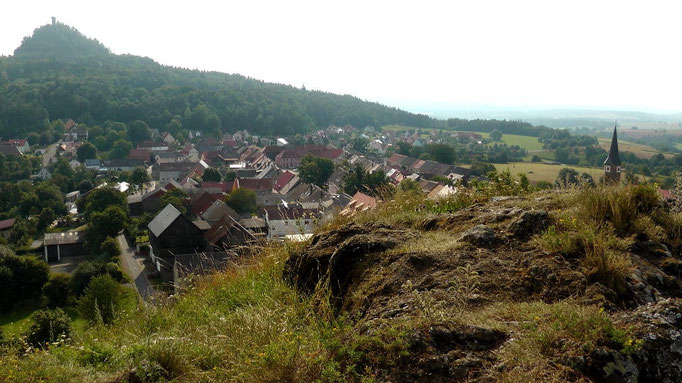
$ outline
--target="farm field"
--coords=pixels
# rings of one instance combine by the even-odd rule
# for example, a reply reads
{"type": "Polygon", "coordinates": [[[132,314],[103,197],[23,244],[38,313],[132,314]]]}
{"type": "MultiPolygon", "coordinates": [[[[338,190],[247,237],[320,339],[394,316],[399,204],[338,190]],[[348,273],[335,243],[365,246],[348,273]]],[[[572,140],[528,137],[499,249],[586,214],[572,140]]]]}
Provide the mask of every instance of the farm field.
{"type": "MultiPolygon", "coordinates": [[[[619,139],[618,143],[620,152],[626,152],[624,151],[632,152],[636,156],[640,158],[648,159],[657,154],[661,152],[647,145],[638,144],[626,141],[622,141],[619,139]]],[[[608,152],[609,148],[610,148],[611,138],[598,138],[600,147],[601,147],[608,152]]],[[[673,157],[673,154],[667,153],[663,153],[666,158],[670,158],[673,157]]]]}
{"type": "MultiPolygon", "coordinates": [[[[510,134],[502,134],[502,142],[510,146],[515,145],[519,146],[531,152],[543,151],[543,145],[538,141],[537,137],[526,136],[510,134]]],[[[395,125],[389,125],[381,128],[381,129],[386,130],[398,131],[413,130],[418,128],[395,125]]],[[[479,134],[484,138],[488,138],[490,135],[486,132],[472,132],[479,134]]],[[[553,159],[553,155],[547,157],[546,152],[545,155],[540,155],[541,158],[549,159],[553,159]]],[[[423,127],[422,132],[428,132],[433,129],[423,127]]],[[[426,137],[428,134],[422,134],[422,137],[426,137]]],[[[492,143],[488,145],[495,144],[492,143]]]]}
{"type": "Polygon", "coordinates": [[[522,162],[513,162],[515,163],[501,164],[493,164],[498,171],[504,171],[509,169],[512,174],[525,174],[531,182],[545,181],[552,183],[556,180],[561,169],[567,167],[574,169],[581,173],[585,172],[591,175],[594,179],[596,183],[603,174],[602,168],[596,168],[562,165],[554,165],[542,163],[522,162]]]}

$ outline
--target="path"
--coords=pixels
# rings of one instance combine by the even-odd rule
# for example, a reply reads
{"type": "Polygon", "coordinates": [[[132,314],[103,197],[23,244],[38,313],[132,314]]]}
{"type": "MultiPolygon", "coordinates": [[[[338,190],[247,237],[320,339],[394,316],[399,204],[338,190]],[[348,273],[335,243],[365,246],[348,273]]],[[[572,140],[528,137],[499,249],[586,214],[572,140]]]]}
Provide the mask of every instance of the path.
{"type": "Polygon", "coordinates": [[[151,298],[156,294],[156,291],[146,276],[143,270],[143,267],[140,262],[135,254],[135,249],[129,247],[128,243],[124,235],[120,234],[117,238],[119,246],[121,250],[121,263],[124,270],[131,279],[135,288],[145,303],[148,304],[151,302],[151,298]]]}

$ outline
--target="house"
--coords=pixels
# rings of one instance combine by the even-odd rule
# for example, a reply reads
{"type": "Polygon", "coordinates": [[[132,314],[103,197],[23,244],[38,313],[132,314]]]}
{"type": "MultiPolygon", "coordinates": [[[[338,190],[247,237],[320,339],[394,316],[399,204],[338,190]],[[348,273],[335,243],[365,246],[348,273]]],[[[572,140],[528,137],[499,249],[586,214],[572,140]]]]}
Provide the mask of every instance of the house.
{"type": "Polygon", "coordinates": [[[80,198],[81,194],[82,193],[78,190],[67,193],[65,196],[65,202],[69,202],[74,203],[80,198]]]}
{"type": "Polygon", "coordinates": [[[367,195],[363,193],[358,191],[353,197],[350,201],[339,214],[343,216],[351,216],[360,212],[367,211],[375,208],[377,204],[376,198],[367,195]]]}
{"type": "Polygon", "coordinates": [[[9,219],[0,221],[0,236],[1,236],[6,239],[9,238],[10,233],[16,221],[16,218],[11,218],[13,219],[9,219]]]}
{"type": "Polygon", "coordinates": [[[327,146],[317,145],[306,145],[293,148],[288,148],[279,153],[275,158],[275,162],[280,168],[287,169],[291,169],[298,168],[303,157],[307,155],[312,155],[318,157],[329,159],[334,161],[343,154],[343,150],[327,146]]]}
{"type": "Polygon", "coordinates": [[[160,199],[169,189],[162,187],[158,187],[150,191],[141,195],[133,195],[127,196],[127,202],[131,216],[139,216],[147,212],[155,212],[159,210],[160,206],[160,199]]]}
{"type": "Polygon", "coordinates": [[[45,167],[43,167],[35,175],[34,177],[43,181],[46,181],[50,179],[51,178],[51,174],[49,170],[45,167]]]}
{"type": "Polygon", "coordinates": [[[249,230],[245,228],[236,220],[228,215],[227,215],[211,226],[204,236],[209,250],[216,251],[226,251],[237,246],[243,246],[250,242],[254,242],[257,238],[249,230]]]}
{"type": "Polygon", "coordinates": [[[212,205],[203,212],[200,216],[211,225],[213,225],[224,217],[227,216],[232,217],[233,219],[238,221],[241,220],[241,216],[230,207],[221,200],[217,200],[212,203],[212,205]]]}
{"type": "Polygon", "coordinates": [[[47,262],[60,262],[63,257],[79,256],[86,255],[84,244],[85,236],[83,231],[67,231],[69,232],[55,233],[48,233],[44,235],[43,243],[44,249],[44,260],[47,262]]]}
{"type": "Polygon", "coordinates": [[[265,146],[263,149],[263,154],[267,157],[272,161],[274,161],[277,155],[286,149],[282,146],[274,146],[270,145],[272,146],[265,146]]]}
{"type": "Polygon", "coordinates": [[[15,146],[24,154],[29,151],[30,147],[29,142],[25,139],[10,139],[1,143],[15,146]]]}
{"type": "Polygon", "coordinates": [[[13,145],[6,144],[2,143],[1,145],[0,143],[0,155],[1,155],[5,157],[18,157],[23,156],[23,154],[19,149],[19,148],[13,145]]]}
{"type": "Polygon", "coordinates": [[[152,178],[159,180],[162,184],[170,180],[180,181],[181,180],[194,171],[197,164],[190,162],[181,162],[179,163],[157,163],[152,166],[152,178]]]}
{"type": "Polygon", "coordinates": [[[167,143],[163,142],[147,141],[143,141],[137,145],[138,150],[139,149],[145,149],[151,152],[156,152],[167,151],[169,150],[169,146],[167,143]]]}
{"type": "Polygon", "coordinates": [[[146,149],[131,149],[129,153],[127,159],[132,160],[142,161],[148,164],[150,163],[151,159],[150,151],[146,149]]]}
{"type": "Polygon", "coordinates": [[[391,167],[398,169],[402,171],[406,171],[410,169],[413,163],[417,162],[417,159],[407,156],[400,154],[395,153],[387,159],[386,164],[391,167]]]}
{"type": "Polygon", "coordinates": [[[312,233],[317,226],[321,217],[321,215],[318,209],[305,209],[298,204],[290,204],[285,203],[274,206],[264,206],[261,211],[268,228],[267,239],[278,238],[282,238],[288,235],[307,234],[312,233]]]}
{"type": "Polygon", "coordinates": [[[257,217],[253,216],[253,217],[242,219],[240,222],[241,225],[253,233],[257,237],[266,237],[268,229],[268,226],[264,218],[257,217]]]}
{"type": "Polygon", "coordinates": [[[216,201],[222,200],[224,197],[222,193],[210,193],[203,189],[201,189],[191,196],[190,201],[190,205],[191,211],[194,216],[199,216],[207,209],[216,201]]]}
{"type": "Polygon", "coordinates": [[[100,160],[96,159],[86,159],[85,161],[85,165],[86,169],[99,171],[102,165],[100,160]]]}
{"type": "Polygon", "coordinates": [[[109,160],[102,161],[101,171],[131,171],[138,167],[145,167],[145,163],[139,160],[119,159],[115,159],[109,160]]]}
{"type": "Polygon", "coordinates": [[[428,193],[427,198],[430,199],[435,200],[447,197],[456,193],[458,188],[439,183],[435,188],[428,193]]]}
{"type": "Polygon", "coordinates": [[[260,192],[265,191],[269,192],[272,191],[273,181],[272,179],[243,178],[236,178],[233,182],[232,190],[234,190],[242,188],[252,190],[256,192],[260,192]]]}
{"type": "Polygon", "coordinates": [[[64,134],[65,141],[76,142],[83,142],[88,140],[88,129],[83,125],[78,125],[70,119],[65,123],[65,129],[67,133],[64,134]]]}
{"type": "Polygon", "coordinates": [[[70,118],[66,118],[61,120],[64,125],[65,131],[68,131],[75,127],[77,124],[70,118]]]}
{"type": "Polygon", "coordinates": [[[161,135],[162,138],[164,143],[170,144],[174,144],[176,141],[173,137],[169,132],[162,132],[161,135]]]}
{"type": "MultiPolygon", "coordinates": [[[[280,175],[276,180],[272,188],[279,193],[283,194],[286,194],[286,191],[282,193],[282,191],[285,187],[291,183],[295,184],[301,179],[296,175],[290,171],[286,171],[280,175]]],[[[289,190],[293,185],[288,188],[289,190]]]]}
{"type": "Polygon", "coordinates": [[[157,163],[177,163],[185,161],[187,158],[182,153],[175,151],[164,151],[162,152],[155,152],[154,158],[157,163]]]}
{"type": "Polygon", "coordinates": [[[192,254],[203,251],[205,247],[205,241],[201,229],[181,213],[169,203],[163,210],[160,211],[148,225],[150,245],[150,256],[155,267],[161,274],[163,281],[170,281],[173,277],[173,256],[176,254],[192,254]]]}

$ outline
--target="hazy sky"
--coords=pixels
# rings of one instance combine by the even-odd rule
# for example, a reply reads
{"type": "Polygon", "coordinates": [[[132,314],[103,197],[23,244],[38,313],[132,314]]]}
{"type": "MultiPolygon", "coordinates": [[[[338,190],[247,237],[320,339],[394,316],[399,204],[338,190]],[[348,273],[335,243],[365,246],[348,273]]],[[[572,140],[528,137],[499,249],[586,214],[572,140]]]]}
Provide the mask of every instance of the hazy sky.
{"type": "Polygon", "coordinates": [[[25,36],[54,17],[109,47],[114,52],[147,56],[163,64],[241,74],[268,81],[352,95],[414,110],[429,103],[534,107],[576,107],[617,108],[682,112],[682,49],[680,45],[682,5],[679,1],[536,1],[514,0],[486,1],[477,0],[457,1],[333,1],[130,1],[7,1],[0,12],[0,54],[9,56],[25,36]]]}

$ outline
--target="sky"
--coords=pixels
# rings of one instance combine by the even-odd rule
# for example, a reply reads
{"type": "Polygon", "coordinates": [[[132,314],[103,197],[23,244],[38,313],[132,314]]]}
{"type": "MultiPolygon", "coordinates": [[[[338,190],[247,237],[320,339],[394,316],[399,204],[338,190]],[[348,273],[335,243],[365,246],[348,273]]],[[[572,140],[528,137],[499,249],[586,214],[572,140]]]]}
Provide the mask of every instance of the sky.
{"type": "Polygon", "coordinates": [[[113,53],[145,56],[165,65],[240,74],[267,81],[355,96],[414,111],[433,105],[514,108],[598,108],[682,113],[682,50],[680,46],[682,3],[675,1],[542,0],[392,1],[375,0],[313,1],[157,1],[153,0],[47,1],[6,1],[0,13],[0,55],[11,55],[25,37],[41,25],[48,24],[52,16],[110,47],[113,53]]]}

